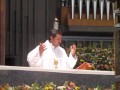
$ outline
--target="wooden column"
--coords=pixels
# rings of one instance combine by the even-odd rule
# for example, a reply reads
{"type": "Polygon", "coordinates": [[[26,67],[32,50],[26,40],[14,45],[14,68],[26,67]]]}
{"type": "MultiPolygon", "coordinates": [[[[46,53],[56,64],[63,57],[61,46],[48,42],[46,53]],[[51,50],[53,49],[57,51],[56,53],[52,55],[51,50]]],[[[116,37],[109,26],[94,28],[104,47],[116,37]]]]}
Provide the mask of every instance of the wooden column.
{"type": "Polygon", "coordinates": [[[6,25],[6,0],[0,0],[0,65],[5,65],[5,35],[6,27],[5,29],[6,25]]]}
{"type": "MultiPolygon", "coordinates": [[[[115,53],[115,72],[116,78],[118,76],[119,78],[120,72],[120,31],[116,31],[118,32],[114,32],[114,39],[115,53]]],[[[118,80],[115,84],[115,90],[120,90],[120,80],[119,82],[120,79],[116,79],[118,80]]],[[[117,5],[119,9],[120,7],[120,5],[119,7],[120,3],[120,0],[117,0],[117,5]]]]}
{"type": "MultiPolygon", "coordinates": [[[[115,74],[117,78],[117,76],[120,77],[117,75],[120,75],[120,31],[116,31],[118,32],[114,32],[114,40],[115,54],[115,74]]],[[[120,88],[120,82],[118,78],[117,80],[119,81],[116,81],[115,85],[116,89],[114,90],[119,90],[120,88]]]]}

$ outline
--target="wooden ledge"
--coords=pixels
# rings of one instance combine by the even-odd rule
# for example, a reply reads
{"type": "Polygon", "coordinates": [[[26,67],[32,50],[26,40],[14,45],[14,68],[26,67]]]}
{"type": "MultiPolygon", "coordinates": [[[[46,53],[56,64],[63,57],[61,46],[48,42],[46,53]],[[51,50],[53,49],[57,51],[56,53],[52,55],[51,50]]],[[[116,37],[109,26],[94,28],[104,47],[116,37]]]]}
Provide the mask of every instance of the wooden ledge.
{"type": "Polygon", "coordinates": [[[94,26],[92,27],[96,26],[95,27],[99,26],[99,27],[103,26],[107,27],[111,26],[109,27],[114,27],[114,21],[112,17],[113,17],[110,13],[110,18],[111,19],[107,20],[107,16],[105,15],[103,15],[103,20],[100,19],[100,14],[97,14],[96,19],[95,21],[93,18],[93,14],[90,14],[90,16],[89,21],[86,17],[86,14],[84,14],[82,15],[82,19],[79,19],[79,14],[75,14],[74,19],[72,19],[70,14],[68,14],[67,17],[68,22],[68,26],[94,26]]]}
{"type": "Polygon", "coordinates": [[[114,20],[93,20],[81,19],[82,20],[78,19],[68,19],[68,26],[108,26],[106,27],[113,26],[114,28],[114,20]]]}

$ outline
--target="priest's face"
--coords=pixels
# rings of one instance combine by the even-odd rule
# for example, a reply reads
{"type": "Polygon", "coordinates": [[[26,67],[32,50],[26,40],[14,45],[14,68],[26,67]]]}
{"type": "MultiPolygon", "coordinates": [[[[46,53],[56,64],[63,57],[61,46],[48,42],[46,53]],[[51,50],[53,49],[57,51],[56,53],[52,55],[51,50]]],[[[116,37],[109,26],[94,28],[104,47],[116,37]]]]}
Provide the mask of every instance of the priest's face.
{"type": "Polygon", "coordinates": [[[54,37],[50,36],[52,37],[50,37],[52,45],[56,47],[60,46],[62,38],[62,35],[58,34],[54,37]]]}

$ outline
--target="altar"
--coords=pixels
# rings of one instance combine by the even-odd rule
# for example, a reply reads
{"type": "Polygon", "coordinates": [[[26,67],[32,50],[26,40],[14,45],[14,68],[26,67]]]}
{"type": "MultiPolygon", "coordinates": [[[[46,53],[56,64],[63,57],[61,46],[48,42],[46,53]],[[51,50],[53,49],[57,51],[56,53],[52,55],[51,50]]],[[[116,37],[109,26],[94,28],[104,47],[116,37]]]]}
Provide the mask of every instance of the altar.
{"type": "Polygon", "coordinates": [[[16,85],[27,84],[29,85],[33,83],[34,82],[36,82],[41,83],[46,81],[51,82],[51,81],[60,85],[64,83],[66,81],[72,81],[79,85],[83,85],[91,87],[96,87],[98,85],[108,87],[114,84],[116,80],[115,76],[115,72],[113,71],[105,71],[89,70],[75,70],[77,69],[65,70],[49,69],[41,69],[33,67],[27,67],[11,66],[0,66],[0,85],[5,85],[3,84],[9,83],[11,85],[16,85]]]}

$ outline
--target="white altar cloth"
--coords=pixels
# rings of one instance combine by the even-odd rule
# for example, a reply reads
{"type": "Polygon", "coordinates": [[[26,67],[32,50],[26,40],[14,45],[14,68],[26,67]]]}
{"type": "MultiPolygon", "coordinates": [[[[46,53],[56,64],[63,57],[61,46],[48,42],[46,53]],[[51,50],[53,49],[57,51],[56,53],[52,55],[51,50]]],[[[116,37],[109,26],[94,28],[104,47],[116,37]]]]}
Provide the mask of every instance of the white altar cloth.
{"type": "Polygon", "coordinates": [[[36,71],[49,72],[63,73],[79,74],[87,74],[100,75],[115,75],[115,71],[105,71],[91,70],[84,70],[80,69],[82,70],[78,69],[80,70],[74,69],[70,69],[66,70],[68,69],[64,70],[52,69],[41,69],[34,67],[29,67],[15,66],[5,66],[1,65],[0,68],[0,70],[17,70],[30,71],[36,71]]]}

